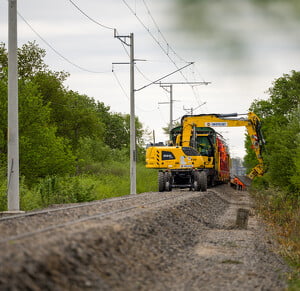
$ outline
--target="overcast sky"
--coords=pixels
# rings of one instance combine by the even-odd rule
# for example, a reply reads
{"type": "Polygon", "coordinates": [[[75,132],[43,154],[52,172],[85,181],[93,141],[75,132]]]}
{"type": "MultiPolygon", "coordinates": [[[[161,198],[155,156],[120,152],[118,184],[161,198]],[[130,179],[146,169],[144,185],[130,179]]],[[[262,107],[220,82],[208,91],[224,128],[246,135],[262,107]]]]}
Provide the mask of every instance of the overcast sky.
{"type": "MultiPolygon", "coordinates": [[[[73,2],[98,24],[87,18],[67,0],[18,0],[18,11],[32,27],[45,41],[41,40],[22,18],[18,17],[18,46],[35,39],[39,45],[47,51],[46,63],[54,70],[63,70],[72,74],[65,84],[71,89],[103,102],[111,107],[113,112],[129,113],[129,65],[115,65],[112,74],[112,62],[129,62],[127,53],[119,40],[114,38],[112,28],[116,28],[119,34],[127,35],[133,32],[135,37],[135,58],[146,60],[138,62],[135,77],[135,88],[138,89],[186,64],[183,60],[197,63],[182,71],[184,76],[178,73],[163,81],[208,81],[213,83],[207,86],[174,85],[174,121],[187,113],[183,108],[198,108],[194,113],[247,113],[251,102],[256,98],[267,98],[265,92],[272,84],[273,80],[290,71],[300,69],[300,18],[288,1],[278,1],[263,7],[252,4],[251,0],[246,1],[228,0],[225,6],[222,1],[202,1],[198,4],[190,5],[180,5],[185,0],[110,0],[73,0],[73,2]],[[74,66],[54,52],[53,48],[71,62],[82,68],[74,66]],[[157,23],[162,34],[158,30],[153,20],[157,23]],[[52,45],[51,49],[44,41],[52,45]],[[104,28],[99,23],[109,27],[104,28]]],[[[169,94],[157,85],[152,85],[136,93],[136,114],[145,127],[155,131],[157,141],[166,141],[168,137],[163,134],[162,129],[169,121],[169,104],[159,104],[169,101],[169,94]]],[[[231,150],[232,156],[243,156],[244,129],[222,129],[223,136],[228,140],[231,150]]],[[[7,42],[7,0],[0,0],[0,41],[7,42]]]]}

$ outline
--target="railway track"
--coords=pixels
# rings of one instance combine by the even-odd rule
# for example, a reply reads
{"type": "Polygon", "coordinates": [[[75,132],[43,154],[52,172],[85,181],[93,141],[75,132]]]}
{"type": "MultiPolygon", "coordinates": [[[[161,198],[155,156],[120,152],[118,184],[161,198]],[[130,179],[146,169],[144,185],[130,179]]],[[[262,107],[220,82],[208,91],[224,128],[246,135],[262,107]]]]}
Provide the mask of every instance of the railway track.
{"type": "Polygon", "coordinates": [[[114,198],[100,201],[86,203],[75,205],[37,211],[0,218],[0,231],[3,235],[0,240],[0,244],[10,243],[14,242],[48,232],[54,231],[78,224],[93,220],[108,218],[113,215],[132,211],[133,210],[161,203],[165,201],[180,197],[186,196],[187,193],[177,195],[173,193],[161,199],[161,193],[159,196],[148,193],[123,197],[114,198]],[[84,209],[84,207],[88,209],[89,214],[76,213],[78,209],[84,209]],[[24,228],[22,227],[13,227],[19,225],[18,220],[22,219],[24,228]],[[146,195],[149,201],[145,202],[140,202],[146,195]],[[114,210],[114,204],[118,203],[118,207],[114,210]],[[36,227],[41,222],[42,227],[36,227]],[[57,218],[58,214],[60,216],[58,221],[57,218]],[[73,214],[69,212],[73,210],[73,214]],[[132,200],[134,201],[132,206],[132,200]]]}
{"type": "Polygon", "coordinates": [[[177,191],[161,193],[157,192],[121,197],[93,202],[47,209],[0,219],[0,290],[164,290],[253,290],[258,288],[262,290],[285,290],[281,275],[287,270],[282,262],[269,251],[269,245],[264,242],[265,230],[261,229],[255,217],[250,217],[249,230],[229,228],[236,215],[236,210],[242,205],[251,205],[246,193],[236,192],[224,185],[205,192],[177,191]]]}
{"type": "Polygon", "coordinates": [[[85,207],[89,207],[95,205],[103,204],[108,203],[112,201],[120,201],[129,200],[135,198],[136,195],[131,195],[133,196],[128,196],[120,198],[119,197],[113,198],[106,200],[99,200],[95,202],[90,202],[78,204],[70,206],[65,206],[56,208],[30,212],[19,214],[2,217],[0,218],[0,222],[5,221],[11,220],[24,218],[33,216],[44,215],[49,215],[47,214],[63,211],[81,208],[85,207]]]}

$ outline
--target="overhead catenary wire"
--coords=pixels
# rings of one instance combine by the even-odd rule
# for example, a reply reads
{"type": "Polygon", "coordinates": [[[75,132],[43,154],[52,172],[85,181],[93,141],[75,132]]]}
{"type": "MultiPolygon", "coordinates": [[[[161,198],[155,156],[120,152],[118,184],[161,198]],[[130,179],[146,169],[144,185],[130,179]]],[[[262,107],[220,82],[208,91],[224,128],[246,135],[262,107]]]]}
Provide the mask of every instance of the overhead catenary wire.
{"type": "MultiPolygon", "coordinates": [[[[180,56],[172,47],[169,43],[159,27],[150,10],[150,9],[145,0],[142,0],[143,3],[148,13],[158,32],[161,36],[162,38],[165,42],[167,46],[168,50],[170,50],[177,58],[186,63],[188,62],[180,56]]],[[[195,96],[200,97],[199,93],[197,89],[197,86],[191,85],[191,89],[192,89],[195,96]]],[[[197,69],[195,64],[194,62],[193,67],[193,75],[195,75],[195,69],[197,69]]],[[[197,71],[197,72],[202,80],[205,82],[204,78],[203,78],[198,70],[197,71]]],[[[196,97],[196,100],[199,105],[199,102],[196,97]]],[[[194,78],[194,82],[196,80],[195,76],[194,78]]]]}
{"type": "Polygon", "coordinates": [[[168,123],[167,122],[161,111],[161,109],[158,103],[158,108],[160,115],[160,116],[164,123],[168,123]]]}
{"type": "Polygon", "coordinates": [[[155,26],[158,32],[161,36],[162,38],[166,43],[168,49],[182,61],[186,63],[188,62],[179,55],[177,53],[172,47],[169,43],[159,27],[150,10],[148,5],[147,4],[145,0],[142,0],[143,3],[147,11],[147,12],[155,26]]]}
{"type": "Polygon", "coordinates": [[[117,83],[121,89],[123,93],[126,97],[129,101],[129,97],[127,93],[126,92],[126,91],[120,81],[113,68],[112,71],[112,72],[115,79],[117,83]]]}
{"type": "Polygon", "coordinates": [[[135,63],[135,66],[136,70],[140,73],[141,77],[142,75],[144,79],[150,82],[153,82],[153,80],[152,80],[145,75],[135,63]]]}
{"type": "MultiPolygon", "coordinates": [[[[145,75],[135,63],[134,65],[136,69],[145,80],[152,82],[152,80],[145,75]]],[[[121,40],[121,45],[123,46],[124,50],[128,57],[130,57],[130,55],[127,49],[126,49],[125,45],[121,40]]]]}
{"type": "MultiPolygon", "coordinates": [[[[117,83],[121,90],[128,100],[129,100],[129,97],[125,89],[117,75],[113,67],[112,72],[114,77],[117,83]]],[[[147,112],[152,112],[156,110],[156,109],[147,110],[143,109],[140,107],[136,105],[136,106],[140,111],[147,112]]]]}
{"type": "MultiPolygon", "coordinates": [[[[125,5],[136,18],[139,22],[144,28],[155,42],[160,47],[163,52],[169,59],[177,69],[179,69],[178,65],[176,63],[170,55],[169,53],[169,44],[167,41],[167,47],[168,49],[165,49],[163,45],[160,42],[153,34],[150,30],[145,24],[142,20],[127,2],[126,0],[122,0],[125,5]]],[[[199,101],[197,99],[199,96],[194,89],[194,87],[190,85],[191,88],[195,98],[196,101],[199,105],[199,101]]],[[[182,73],[184,72],[178,71],[187,83],[188,81],[187,77],[182,73]]],[[[178,57],[178,55],[176,52],[176,56],[178,57]]],[[[187,62],[185,61],[185,63],[189,63],[187,62]]]]}
{"type": "Polygon", "coordinates": [[[25,18],[18,12],[18,15],[27,25],[45,44],[53,51],[59,56],[67,62],[77,68],[83,71],[91,73],[100,74],[104,74],[110,72],[108,71],[94,71],[90,70],[78,65],[75,63],[71,61],[54,48],[50,43],[39,34],[25,18]]]}
{"type": "Polygon", "coordinates": [[[144,28],[152,38],[158,45],[161,49],[175,66],[177,67],[177,65],[175,61],[171,58],[168,52],[163,46],[156,38],[150,30],[144,23],[142,20],[132,8],[126,1],[127,0],[122,0],[125,5],[136,18],[139,22],[144,28]]]}
{"type": "MultiPolygon", "coordinates": [[[[79,69],[86,72],[100,74],[108,73],[110,71],[94,71],[83,67],[73,62],[66,57],[62,54],[37,32],[27,20],[19,13],[18,13],[20,18],[26,23],[29,27],[45,44],[59,56],[67,62],[79,69]]],[[[96,24],[102,27],[110,30],[114,30],[114,28],[102,24],[91,17],[86,13],[76,4],[72,0],[68,0],[76,9],[80,11],[83,15],[96,24]]],[[[166,42],[167,43],[166,39],[160,30],[157,23],[152,15],[148,6],[145,1],[143,1],[145,6],[146,7],[147,7],[148,14],[150,15],[153,20],[153,22],[161,34],[163,38],[166,42]]],[[[140,69],[137,65],[135,65],[137,72],[138,72],[147,80],[151,81],[140,69]]],[[[175,54],[176,54],[175,50],[171,49],[171,47],[168,43],[168,51],[169,49],[175,54]]],[[[176,67],[177,68],[178,68],[177,64],[173,61],[172,61],[176,67]]],[[[127,53],[128,53],[126,49],[127,48],[124,48],[127,53]]],[[[182,57],[181,60],[185,62],[182,57]]],[[[136,15],[136,11],[135,9],[135,13],[136,15]]],[[[149,31],[151,34],[150,30],[149,31]]]]}
{"type": "MultiPolygon", "coordinates": [[[[196,76],[196,72],[198,75],[206,85],[210,83],[208,82],[206,82],[202,75],[200,73],[196,66],[196,63],[195,63],[191,66],[190,71],[191,69],[192,78],[195,82],[197,80],[196,76]]],[[[200,94],[198,88],[198,86],[192,85],[191,86],[191,87],[195,95],[200,98],[200,94]]],[[[197,98],[196,101],[198,104],[199,106],[201,103],[197,98]]]]}
{"type": "Polygon", "coordinates": [[[135,91],[139,91],[153,84],[159,84],[159,80],[160,82],[161,80],[166,78],[166,77],[170,76],[179,71],[179,72],[183,69],[191,65],[193,63],[189,63],[184,66],[168,74],[163,76],[156,80],[151,82],[152,83],[147,84],[140,88],[136,89],[135,90],[135,91]]]}
{"type": "Polygon", "coordinates": [[[102,27],[103,28],[111,30],[114,30],[115,28],[105,25],[97,21],[91,17],[86,13],[76,4],[71,0],[68,0],[74,7],[90,20],[96,24],[102,27]]]}

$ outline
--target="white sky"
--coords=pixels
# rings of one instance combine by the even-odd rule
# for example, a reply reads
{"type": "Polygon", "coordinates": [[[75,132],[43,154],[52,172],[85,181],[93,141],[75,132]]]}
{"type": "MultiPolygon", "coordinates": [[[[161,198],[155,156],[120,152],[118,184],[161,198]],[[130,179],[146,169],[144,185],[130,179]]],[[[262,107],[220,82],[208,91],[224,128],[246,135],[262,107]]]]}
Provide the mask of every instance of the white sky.
{"type": "MultiPolygon", "coordinates": [[[[211,81],[211,85],[192,88],[187,85],[174,85],[174,99],[178,100],[174,105],[173,119],[176,120],[186,113],[183,108],[194,108],[205,102],[195,113],[246,113],[252,101],[256,98],[266,98],[265,92],[271,85],[273,80],[290,71],[300,69],[299,27],[300,22],[282,19],[284,6],[273,6],[262,15],[245,0],[234,15],[216,4],[207,6],[207,13],[211,13],[211,21],[206,19],[206,24],[211,26],[209,31],[203,31],[203,22],[199,21],[199,30],[196,23],[194,32],[188,31],[188,27],[182,28],[187,20],[184,11],[178,9],[176,0],[145,0],[152,14],[168,42],[183,59],[196,62],[196,65],[184,70],[184,74],[189,81],[211,81]],[[274,15],[280,17],[281,22],[274,21],[274,15]],[[242,12],[242,17],[237,19],[236,15],[242,12]],[[238,47],[241,39],[243,48],[238,47]]],[[[37,40],[38,44],[47,51],[46,63],[54,70],[63,70],[69,72],[71,76],[66,83],[69,88],[108,104],[114,112],[129,113],[129,65],[118,65],[113,68],[127,95],[122,91],[111,71],[113,62],[128,62],[129,59],[119,40],[114,39],[112,30],[103,28],[92,22],[83,15],[67,0],[18,0],[18,11],[44,39],[48,42],[60,53],[74,63],[88,70],[105,72],[101,74],[85,72],[73,66],[61,58],[41,40],[35,34],[19,16],[18,21],[18,40],[19,46],[29,41],[37,40]]],[[[107,26],[117,28],[119,34],[126,35],[132,32],[135,34],[135,58],[148,60],[136,63],[147,79],[137,71],[135,75],[135,88],[139,88],[177,69],[121,0],[73,0],[77,5],[92,18],[107,26]]],[[[145,127],[156,131],[156,141],[167,141],[167,136],[163,134],[162,129],[169,121],[169,105],[160,103],[169,101],[169,95],[158,85],[153,85],[136,93],[136,114],[145,127]]],[[[245,129],[226,129],[220,131],[228,140],[232,155],[242,157],[244,153],[243,143],[245,129]]],[[[151,31],[166,50],[167,46],[157,31],[144,5],[142,0],[127,0],[127,2],[151,31]]],[[[7,0],[0,0],[0,41],[7,42],[7,0]]],[[[164,81],[184,81],[183,77],[178,73],[164,81]]],[[[178,67],[185,65],[178,57],[170,52],[170,57],[176,61],[178,67]]],[[[236,4],[235,0],[231,0],[227,3],[236,4]]],[[[206,18],[203,14],[198,17],[206,18]]]]}

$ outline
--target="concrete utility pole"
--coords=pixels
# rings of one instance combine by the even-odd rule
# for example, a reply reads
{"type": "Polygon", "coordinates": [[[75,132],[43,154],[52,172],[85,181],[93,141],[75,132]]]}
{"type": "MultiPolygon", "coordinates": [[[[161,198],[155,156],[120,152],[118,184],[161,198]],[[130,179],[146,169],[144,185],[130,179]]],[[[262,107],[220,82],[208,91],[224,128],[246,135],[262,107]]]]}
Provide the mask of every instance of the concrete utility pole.
{"type": "MultiPolygon", "coordinates": [[[[159,102],[159,104],[170,104],[170,123],[169,125],[170,141],[172,137],[171,132],[173,125],[173,101],[174,103],[173,96],[173,86],[174,84],[187,85],[185,84],[194,85],[207,85],[211,82],[167,82],[169,83],[154,82],[154,84],[158,84],[165,90],[170,94],[170,102],[159,102]]],[[[205,101],[204,103],[195,108],[196,109],[205,104],[207,103],[205,101]]],[[[191,108],[191,116],[193,113],[193,108],[191,108]]],[[[183,109],[186,110],[188,109],[183,109]]]]}
{"type": "Polygon", "coordinates": [[[169,86],[170,90],[170,128],[169,126],[170,134],[173,127],[173,85],[171,85],[169,86]]]}
{"type": "Polygon", "coordinates": [[[194,108],[193,107],[189,108],[182,107],[184,108],[182,109],[188,112],[190,112],[190,115],[193,115],[194,111],[202,106],[206,104],[206,102],[204,102],[198,106],[194,108]]]}
{"type": "Polygon", "coordinates": [[[134,34],[130,32],[130,194],[136,194],[136,138],[135,117],[135,99],[134,78],[134,34]]]}
{"type": "Polygon", "coordinates": [[[160,85],[160,87],[161,87],[169,93],[170,97],[170,101],[168,102],[159,102],[159,104],[170,104],[170,120],[169,125],[170,141],[171,139],[171,132],[173,125],[173,93],[173,86],[172,84],[169,84],[165,85],[160,85]]]}
{"type": "Polygon", "coordinates": [[[17,0],[9,0],[8,5],[8,16],[9,20],[8,31],[8,171],[8,211],[20,211],[19,202],[19,141],[18,118],[18,73],[17,50],[17,0]]]}
{"type": "MultiPolygon", "coordinates": [[[[117,31],[114,29],[114,37],[119,39],[122,43],[130,47],[130,63],[129,61],[130,67],[130,194],[136,194],[136,162],[137,158],[136,149],[136,139],[135,116],[135,100],[134,77],[134,62],[136,61],[134,58],[134,34],[130,32],[130,35],[117,35],[117,31]],[[129,37],[129,44],[126,42],[129,37]]],[[[118,63],[112,63],[115,64],[129,64],[120,62],[118,63]]]]}

